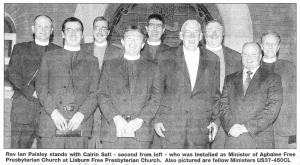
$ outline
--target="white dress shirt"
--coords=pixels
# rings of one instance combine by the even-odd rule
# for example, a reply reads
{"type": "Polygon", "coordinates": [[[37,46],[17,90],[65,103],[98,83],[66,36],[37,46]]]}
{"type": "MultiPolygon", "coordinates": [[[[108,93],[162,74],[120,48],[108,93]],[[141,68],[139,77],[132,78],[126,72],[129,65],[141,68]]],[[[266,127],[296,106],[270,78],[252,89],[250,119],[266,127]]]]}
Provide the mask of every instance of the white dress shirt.
{"type": "MultiPolygon", "coordinates": [[[[248,74],[246,72],[249,70],[244,67],[243,72],[243,85],[245,82],[248,74]]],[[[254,69],[250,70],[252,73],[252,74],[250,75],[251,81],[253,77],[257,70],[260,66],[258,66],[254,69]]]]}
{"type": "Polygon", "coordinates": [[[189,74],[191,85],[191,89],[192,91],[195,85],[197,76],[198,68],[199,65],[200,51],[198,47],[194,52],[191,52],[185,49],[184,45],[183,48],[183,50],[185,59],[189,74]]]}

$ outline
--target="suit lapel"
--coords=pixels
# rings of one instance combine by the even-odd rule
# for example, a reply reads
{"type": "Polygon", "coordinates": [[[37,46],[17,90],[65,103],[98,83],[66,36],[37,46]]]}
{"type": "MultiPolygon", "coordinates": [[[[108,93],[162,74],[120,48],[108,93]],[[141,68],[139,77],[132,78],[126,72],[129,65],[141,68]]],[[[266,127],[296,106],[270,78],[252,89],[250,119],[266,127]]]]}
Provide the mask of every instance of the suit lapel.
{"type": "Polygon", "coordinates": [[[243,70],[242,70],[238,72],[237,71],[236,76],[234,80],[234,84],[236,91],[235,95],[237,95],[236,99],[237,98],[244,98],[244,94],[243,81],[243,70]]]}
{"type": "Polygon", "coordinates": [[[281,68],[285,68],[281,66],[282,64],[280,60],[278,58],[275,63],[274,73],[281,75],[281,68]]]}
{"type": "Polygon", "coordinates": [[[262,79],[264,76],[262,71],[261,68],[258,68],[258,69],[252,78],[246,92],[245,97],[249,96],[250,95],[259,89],[260,81],[261,83],[262,79]]]}
{"type": "Polygon", "coordinates": [[[85,59],[86,57],[85,53],[82,49],[80,50],[79,50],[78,54],[73,63],[73,67],[75,67],[80,61],[85,60],[87,59],[85,59]]]}
{"type": "Polygon", "coordinates": [[[176,56],[175,60],[177,63],[179,67],[180,73],[178,73],[183,75],[178,76],[184,78],[180,80],[183,80],[183,84],[185,88],[186,93],[187,92],[190,92],[191,94],[191,85],[190,78],[188,70],[184,56],[183,50],[183,46],[181,46],[176,52],[175,54],[176,56]]]}
{"type": "Polygon", "coordinates": [[[201,90],[201,85],[206,83],[202,82],[205,81],[205,78],[201,78],[204,73],[205,70],[207,66],[207,56],[204,50],[203,50],[199,48],[200,50],[199,61],[197,73],[196,82],[193,90],[193,94],[196,93],[196,92],[201,90]]]}
{"type": "Polygon", "coordinates": [[[122,59],[118,60],[117,66],[115,67],[118,67],[118,71],[121,75],[121,76],[123,79],[125,83],[126,88],[127,86],[128,93],[130,89],[129,86],[129,74],[128,69],[126,65],[126,61],[123,57],[122,59]]]}

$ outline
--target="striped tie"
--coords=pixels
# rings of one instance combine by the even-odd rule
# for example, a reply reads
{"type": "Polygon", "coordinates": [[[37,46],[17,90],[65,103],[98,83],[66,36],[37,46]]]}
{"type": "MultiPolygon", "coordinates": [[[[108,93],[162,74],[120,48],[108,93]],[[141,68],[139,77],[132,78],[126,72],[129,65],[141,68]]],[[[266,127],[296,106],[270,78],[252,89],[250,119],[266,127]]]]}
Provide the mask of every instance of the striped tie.
{"type": "Polygon", "coordinates": [[[250,75],[253,73],[250,71],[245,72],[247,73],[247,77],[244,83],[244,95],[245,95],[248,87],[250,83],[251,79],[250,75]]]}

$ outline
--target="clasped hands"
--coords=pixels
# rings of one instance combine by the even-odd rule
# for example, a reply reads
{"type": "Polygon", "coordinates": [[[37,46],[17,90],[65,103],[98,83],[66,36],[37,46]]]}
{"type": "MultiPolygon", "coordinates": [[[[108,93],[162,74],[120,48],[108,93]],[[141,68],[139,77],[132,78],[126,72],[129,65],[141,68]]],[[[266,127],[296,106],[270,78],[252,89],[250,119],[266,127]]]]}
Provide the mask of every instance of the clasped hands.
{"type": "Polygon", "coordinates": [[[117,136],[118,137],[134,137],[135,135],[134,133],[141,127],[144,122],[142,119],[138,118],[136,118],[128,122],[123,118],[119,115],[113,118],[113,120],[116,126],[117,136]]]}
{"type": "Polygon", "coordinates": [[[230,128],[229,133],[229,134],[233,136],[234,137],[239,137],[242,133],[247,132],[248,132],[248,131],[245,126],[246,125],[235,124],[230,128]]]}
{"type": "Polygon", "coordinates": [[[76,112],[71,119],[70,119],[68,123],[67,121],[61,114],[57,109],[56,109],[52,112],[51,117],[54,122],[57,129],[62,130],[69,130],[73,131],[77,129],[83,120],[84,119],[84,115],[80,112],[76,112]]]}

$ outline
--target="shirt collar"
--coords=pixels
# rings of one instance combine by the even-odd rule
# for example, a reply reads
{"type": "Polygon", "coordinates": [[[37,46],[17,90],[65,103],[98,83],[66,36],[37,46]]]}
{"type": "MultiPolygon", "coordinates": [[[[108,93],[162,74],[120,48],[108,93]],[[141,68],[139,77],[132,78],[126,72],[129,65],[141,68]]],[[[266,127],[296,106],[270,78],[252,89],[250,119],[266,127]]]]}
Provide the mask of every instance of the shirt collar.
{"type": "Polygon", "coordinates": [[[99,43],[95,41],[94,44],[99,47],[105,46],[109,43],[107,41],[102,43],[99,43]]]}
{"type": "Polygon", "coordinates": [[[214,51],[218,51],[222,49],[222,45],[219,46],[215,48],[211,47],[208,45],[206,45],[206,49],[207,49],[214,52],[214,51]]]}
{"type": "Polygon", "coordinates": [[[80,46],[76,47],[74,47],[66,46],[65,44],[64,48],[65,50],[72,51],[79,51],[80,50],[80,46]]]}
{"type": "Polygon", "coordinates": [[[183,51],[185,55],[190,54],[200,54],[199,46],[195,51],[192,51],[194,52],[189,51],[183,46],[183,51]]]}
{"type": "MultiPolygon", "coordinates": [[[[252,77],[254,77],[252,76],[256,73],[257,69],[261,66],[257,66],[257,67],[251,70],[249,70],[253,73],[249,76],[252,77]]],[[[244,67],[243,72],[244,75],[247,75],[247,73],[245,72],[250,71],[244,67]]]]}
{"type": "Polygon", "coordinates": [[[270,59],[269,57],[268,59],[264,58],[263,59],[264,62],[267,63],[273,63],[278,59],[275,57],[270,59]]]}
{"type": "Polygon", "coordinates": [[[153,42],[154,41],[149,41],[149,39],[147,39],[147,43],[152,46],[157,46],[161,44],[161,40],[153,42]]]}
{"type": "Polygon", "coordinates": [[[46,42],[42,42],[35,39],[35,43],[38,45],[42,46],[46,46],[49,45],[49,40],[46,42]]]}
{"type": "Polygon", "coordinates": [[[140,58],[140,54],[137,56],[132,56],[124,54],[124,58],[130,61],[138,60],[140,58]]]}

